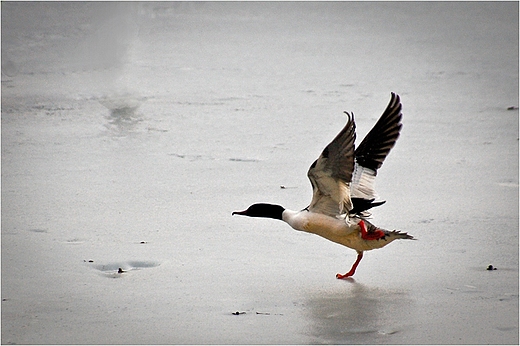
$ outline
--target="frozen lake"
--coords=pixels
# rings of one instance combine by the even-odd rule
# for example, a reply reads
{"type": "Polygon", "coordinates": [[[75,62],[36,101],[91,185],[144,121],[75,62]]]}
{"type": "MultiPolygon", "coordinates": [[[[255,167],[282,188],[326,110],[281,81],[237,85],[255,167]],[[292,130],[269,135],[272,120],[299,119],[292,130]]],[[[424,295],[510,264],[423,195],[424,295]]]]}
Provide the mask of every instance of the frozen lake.
{"type": "Polygon", "coordinates": [[[2,344],[519,344],[519,243],[518,2],[437,3],[409,2],[284,3],[50,3],[2,2],[2,332],[2,344]],[[380,227],[408,232],[419,240],[394,242],[383,249],[367,252],[352,280],[336,280],[335,273],[348,271],[357,253],[313,235],[300,233],[275,220],[231,217],[231,212],[258,202],[272,202],[295,210],[307,206],[313,194],[306,170],[345,123],[344,110],[356,113],[358,144],[384,110],[393,91],[402,96],[404,130],[378,175],[377,190],[388,203],[374,210],[373,222],[380,227]],[[485,270],[491,263],[497,270],[485,270]]]}

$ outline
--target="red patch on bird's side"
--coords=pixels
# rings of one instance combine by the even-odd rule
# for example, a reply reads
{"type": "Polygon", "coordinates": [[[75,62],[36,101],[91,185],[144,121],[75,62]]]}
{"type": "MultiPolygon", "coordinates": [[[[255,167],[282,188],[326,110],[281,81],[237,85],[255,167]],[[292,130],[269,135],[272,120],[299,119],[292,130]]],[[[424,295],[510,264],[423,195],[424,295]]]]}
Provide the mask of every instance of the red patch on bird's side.
{"type": "Polygon", "coordinates": [[[368,232],[366,228],[366,226],[363,220],[362,220],[357,224],[360,226],[361,230],[361,235],[362,239],[369,240],[377,240],[385,237],[385,233],[382,231],[378,229],[368,232]]]}

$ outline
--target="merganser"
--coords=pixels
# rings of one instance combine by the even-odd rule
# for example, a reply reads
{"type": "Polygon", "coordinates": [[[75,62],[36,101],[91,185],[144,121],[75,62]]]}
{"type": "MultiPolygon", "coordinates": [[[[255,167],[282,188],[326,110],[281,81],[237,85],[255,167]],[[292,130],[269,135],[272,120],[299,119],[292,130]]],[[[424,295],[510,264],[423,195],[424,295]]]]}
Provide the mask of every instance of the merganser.
{"type": "Polygon", "coordinates": [[[378,121],[355,150],[354,143],[356,136],[354,114],[345,112],[348,118],[347,124],[325,149],[310,167],[307,174],[313,189],[313,197],[309,206],[299,211],[290,210],[278,205],[262,203],[254,204],[244,211],[236,211],[231,214],[277,219],[288,223],[293,229],[316,234],[329,240],[353,249],[357,251],[357,259],[347,274],[337,274],[335,278],[344,279],[353,276],[357,267],[363,256],[364,251],[381,248],[397,239],[416,239],[406,233],[398,231],[389,231],[375,226],[366,219],[370,214],[367,210],[385,203],[385,201],[375,201],[378,196],[374,188],[374,183],[377,172],[398,138],[401,130],[402,106],[398,95],[391,92],[391,99],[386,109],[378,121]]]}

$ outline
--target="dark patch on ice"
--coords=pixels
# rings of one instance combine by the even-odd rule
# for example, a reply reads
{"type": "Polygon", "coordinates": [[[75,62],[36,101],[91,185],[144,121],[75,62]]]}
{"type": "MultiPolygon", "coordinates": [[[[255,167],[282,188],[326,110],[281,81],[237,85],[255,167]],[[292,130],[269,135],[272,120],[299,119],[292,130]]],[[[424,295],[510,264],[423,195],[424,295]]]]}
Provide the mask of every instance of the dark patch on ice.
{"type": "Polygon", "coordinates": [[[519,296],[518,293],[504,293],[503,295],[502,293],[502,298],[498,298],[499,301],[518,301],[519,296]]]}
{"type": "Polygon", "coordinates": [[[113,95],[105,96],[99,99],[98,102],[109,110],[109,114],[105,117],[108,122],[105,126],[115,134],[118,135],[123,135],[132,131],[138,123],[142,122],[143,120],[137,110],[146,99],[145,97],[140,97],[129,94],[124,94],[120,95],[113,95]]]}
{"type": "Polygon", "coordinates": [[[57,106],[53,104],[48,105],[46,104],[39,104],[31,107],[33,109],[44,112],[46,116],[53,116],[60,115],[62,111],[69,111],[74,110],[74,107],[69,107],[57,106]]]}
{"type": "Polygon", "coordinates": [[[172,154],[168,154],[168,155],[173,156],[180,158],[184,158],[187,156],[182,154],[170,153],[172,154]]]}
{"type": "Polygon", "coordinates": [[[395,334],[399,332],[398,330],[381,330],[377,332],[379,333],[377,334],[384,335],[391,335],[395,334]]]}
{"type": "Polygon", "coordinates": [[[60,106],[42,105],[35,105],[37,106],[33,106],[33,109],[41,110],[54,111],[73,110],[74,110],[74,107],[64,107],[60,106]]]}
{"type": "Polygon", "coordinates": [[[518,182],[516,180],[510,179],[505,179],[497,183],[498,185],[503,187],[507,187],[518,188],[519,186],[518,182]]]}
{"type": "Polygon", "coordinates": [[[215,160],[215,158],[210,156],[204,155],[194,155],[186,154],[170,153],[169,156],[172,156],[184,159],[187,159],[191,161],[208,160],[215,160]]]}
{"type": "Polygon", "coordinates": [[[74,238],[72,239],[67,239],[65,243],[72,245],[76,245],[83,244],[84,242],[84,240],[78,238],[74,238]]]}
{"type": "Polygon", "coordinates": [[[278,313],[262,312],[258,312],[257,310],[256,315],[276,315],[283,316],[283,314],[282,313],[278,313]]]}
{"type": "Polygon", "coordinates": [[[227,97],[223,98],[218,98],[215,100],[224,102],[233,101],[238,101],[245,100],[245,98],[241,97],[227,97]]]}
{"type": "Polygon", "coordinates": [[[165,129],[161,129],[152,127],[147,127],[147,130],[150,132],[154,132],[152,131],[159,132],[167,132],[169,131],[165,129]]]}
{"type": "MultiPolygon", "coordinates": [[[[126,273],[130,271],[139,270],[143,269],[156,267],[160,265],[160,263],[155,261],[127,261],[125,262],[111,262],[103,264],[98,264],[92,265],[92,269],[93,268],[101,272],[102,275],[112,278],[116,278],[121,277],[121,274],[126,273]]],[[[91,259],[88,263],[94,263],[91,259]]]]}
{"type": "Polygon", "coordinates": [[[337,96],[343,94],[339,91],[335,90],[330,90],[332,91],[327,91],[322,94],[325,96],[337,96]]]}
{"type": "MultiPolygon", "coordinates": [[[[274,315],[283,316],[283,314],[281,313],[262,312],[257,311],[256,310],[255,315],[268,315],[266,316],[274,315]]],[[[247,314],[247,312],[245,311],[237,311],[230,314],[235,315],[237,315],[235,316],[247,314]]]]}
{"type": "Polygon", "coordinates": [[[240,158],[229,158],[229,161],[238,162],[258,162],[260,161],[256,159],[240,158]]]}
{"type": "Polygon", "coordinates": [[[137,107],[119,107],[121,108],[110,109],[110,116],[113,118],[130,118],[134,116],[135,116],[135,112],[137,109],[137,107]]]}
{"type": "Polygon", "coordinates": [[[48,233],[48,231],[44,229],[30,229],[27,231],[31,232],[38,233],[48,233]]]}
{"type": "Polygon", "coordinates": [[[1,83],[2,84],[2,88],[14,88],[14,85],[12,84],[12,80],[2,80],[1,83]]]}
{"type": "Polygon", "coordinates": [[[129,261],[125,262],[114,262],[92,266],[96,269],[102,271],[107,271],[118,270],[119,268],[123,268],[126,270],[131,270],[149,268],[159,266],[159,263],[155,261],[129,261]]]}
{"type": "Polygon", "coordinates": [[[435,220],[432,218],[429,219],[425,219],[417,221],[417,223],[423,224],[427,224],[432,222],[433,221],[435,220]]]}
{"type": "Polygon", "coordinates": [[[183,101],[179,101],[174,103],[179,105],[196,106],[218,106],[226,104],[223,102],[201,102],[183,101]]]}
{"type": "Polygon", "coordinates": [[[510,327],[496,327],[497,330],[505,332],[511,331],[515,331],[518,327],[512,326],[510,327]]]}
{"type": "Polygon", "coordinates": [[[498,268],[493,265],[492,264],[493,269],[488,269],[490,265],[486,265],[482,263],[482,264],[477,265],[468,267],[472,272],[478,272],[482,273],[484,272],[497,270],[501,272],[508,272],[517,271],[517,269],[510,267],[504,267],[500,266],[500,268],[498,268]]]}

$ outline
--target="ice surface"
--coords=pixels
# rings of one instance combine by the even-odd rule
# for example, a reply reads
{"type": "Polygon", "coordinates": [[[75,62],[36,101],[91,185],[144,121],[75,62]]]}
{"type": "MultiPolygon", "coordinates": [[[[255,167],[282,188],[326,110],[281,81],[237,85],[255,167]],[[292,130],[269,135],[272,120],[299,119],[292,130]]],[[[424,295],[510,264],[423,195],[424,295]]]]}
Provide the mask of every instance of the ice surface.
{"type": "Polygon", "coordinates": [[[2,2],[2,343],[161,344],[196,343],[306,344],[311,343],[374,344],[518,344],[518,2],[254,3],[173,2],[169,3],[54,3],[2,2]],[[299,233],[275,220],[231,217],[231,212],[257,202],[272,202],[294,209],[306,207],[313,193],[305,172],[344,124],[343,110],[355,112],[360,141],[387,105],[391,91],[399,93],[403,103],[403,133],[379,172],[376,191],[388,202],[374,211],[373,222],[383,228],[404,230],[418,238],[366,253],[353,280],[336,280],[335,273],[348,271],[356,252],[315,236],[299,233]],[[491,263],[497,270],[485,270],[491,263]]]}

